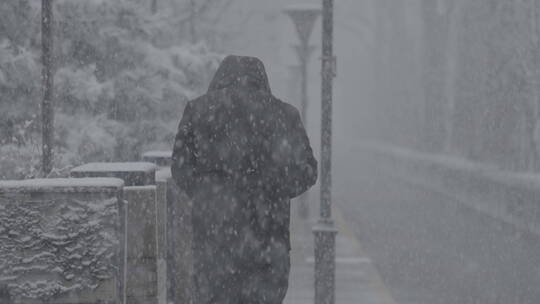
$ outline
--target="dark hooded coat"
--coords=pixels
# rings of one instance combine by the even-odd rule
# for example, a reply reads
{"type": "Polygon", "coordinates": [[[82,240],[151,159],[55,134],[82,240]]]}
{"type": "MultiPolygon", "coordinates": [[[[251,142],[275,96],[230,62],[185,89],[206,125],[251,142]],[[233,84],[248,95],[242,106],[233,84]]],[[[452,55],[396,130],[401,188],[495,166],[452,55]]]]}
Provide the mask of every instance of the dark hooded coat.
{"type": "Polygon", "coordinates": [[[225,58],[215,75],[206,94],[188,103],[179,126],[174,147],[172,171],[174,179],[193,201],[192,219],[193,231],[194,283],[194,303],[281,303],[286,293],[288,282],[290,241],[289,237],[290,199],[303,193],[317,181],[317,165],[298,111],[292,106],[272,96],[264,66],[260,60],[250,57],[229,56],[225,58]]]}

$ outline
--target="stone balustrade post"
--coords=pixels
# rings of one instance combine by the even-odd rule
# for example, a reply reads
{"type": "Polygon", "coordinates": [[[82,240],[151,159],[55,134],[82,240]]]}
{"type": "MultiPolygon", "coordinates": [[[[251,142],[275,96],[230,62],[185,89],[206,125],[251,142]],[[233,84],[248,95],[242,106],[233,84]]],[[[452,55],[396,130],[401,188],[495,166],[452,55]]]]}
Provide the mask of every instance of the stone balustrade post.
{"type": "Polygon", "coordinates": [[[127,215],[123,190],[123,181],[115,178],[72,178],[70,179],[35,179],[20,181],[0,181],[0,303],[21,304],[109,303],[126,304],[126,229],[127,215]]]}
{"type": "Polygon", "coordinates": [[[157,241],[158,288],[159,304],[168,303],[167,298],[167,271],[168,267],[167,262],[167,250],[168,246],[167,241],[167,195],[168,181],[158,178],[158,173],[156,173],[157,195],[156,207],[157,241]]]}
{"type": "Polygon", "coordinates": [[[187,197],[177,186],[172,177],[170,168],[163,168],[156,173],[157,182],[166,181],[167,185],[166,202],[166,209],[165,213],[166,219],[166,241],[167,246],[166,250],[167,270],[167,298],[173,303],[191,303],[192,297],[192,274],[193,276],[191,243],[192,237],[191,214],[191,202],[187,197]]]}
{"type": "Polygon", "coordinates": [[[142,158],[143,161],[153,163],[160,167],[169,167],[171,166],[172,156],[172,151],[150,151],[143,153],[142,158]]]}
{"type": "Polygon", "coordinates": [[[134,163],[91,163],[75,168],[71,172],[71,176],[76,177],[101,176],[122,178],[125,182],[124,195],[127,202],[127,275],[126,295],[128,304],[157,304],[160,297],[158,285],[158,213],[157,209],[158,195],[155,176],[157,166],[151,163],[136,162],[134,163]]]}

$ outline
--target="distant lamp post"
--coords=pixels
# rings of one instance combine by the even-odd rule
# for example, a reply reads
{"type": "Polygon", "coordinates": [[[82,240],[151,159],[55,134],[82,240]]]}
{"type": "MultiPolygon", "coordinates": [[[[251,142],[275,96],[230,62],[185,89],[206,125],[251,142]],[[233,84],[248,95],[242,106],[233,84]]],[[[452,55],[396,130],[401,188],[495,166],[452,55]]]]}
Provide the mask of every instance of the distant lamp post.
{"type": "Polygon", "coordinates": [[[333,79],[336,75],[336,58],[333,54],[333,31],[334,23],[333,18],[334,4],[334,0],[323,0],[322,45],[322,68],[321,73],[322,79],[321,102],[321,128],[320,193],[320,217],[313,230],[315,238],[314,250],[315,260],[315,304],[335,304],[335,239],[337,231],[332,220],[331,197],[331,184],[332,180],[331,175],[332,137],[332,117],[333,79]]]}
{"type": "MultiPolygon", "coordinates": [[[[314,25],[321,12],[320,6],[309,4],[304,4],[300,5],[292,5],[287,7],[284,11],[291,19],[293,22],[297,31],[300,41],[300,45],[295,45],[295,49],[300,63],[301,83],[301,117],[304,123],[307,127],[308,87],[307,89],[308,78],[308,64],[311,55],[315,49],[315,46],[309,44],[310,37],[313,31],[314,25]]],[[[309,214],[308,194],[306,193],[300,197],[299,204],[299,214],[301,218],[307,218],[309,214]]]]}
{"type": "Polygon", "coordinates": [[[321,13],[321,8],[317,5],[313,5],[306,4],[302,5],[289,6],[283,11],[290,17],[294,24],[300,40],[300,44],[295,46],[296,52],[301,65],[302,82],[301,109],[302,119],[306,120],[307,106],[308,101],[307,92],[307,69],[310,57],[316,47],[309,44],[310,37],[313,31],[314,25],[318,17],[321,13]]]}
{"type": "Polygon", "coordinates": [[[41,107],[42,115],[42,172],[45,177],[52,171],[53,161],[54,127],[54,111],[53,88],[54,69],[53,64],[53,0],[42,0],[41,25],[42,61],[42,94],[43,94],[41,107]]]}
{"type": "Polygon", "coordinates": [[[158,5],[157,0],[152,0],[151,5],[151,10],[152,14],[156,14],[158,9],[158,5]]]}
{"type": "Polygon", "coordinates": [[[194,44],[197,42],[196,30],[195,26],[197,11],[196,7],[195,0],[190,0],[189,5],[190,12],[189,19],[189,26],[191,43],[194,44]]]}

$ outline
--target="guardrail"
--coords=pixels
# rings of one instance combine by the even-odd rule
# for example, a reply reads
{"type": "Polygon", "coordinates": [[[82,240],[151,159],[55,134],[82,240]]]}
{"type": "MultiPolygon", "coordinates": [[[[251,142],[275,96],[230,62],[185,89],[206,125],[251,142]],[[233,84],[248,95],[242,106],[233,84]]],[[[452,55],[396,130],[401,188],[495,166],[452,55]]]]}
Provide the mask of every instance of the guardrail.
{"type": "Polygon", "coordinates": [[[476,163],[455,157],[444,155],[433,155],[388,145],[374,144],[363,144],[355,148],[365,156],[369,154],[369,159],[377,164],[386,174],[390,174],[403,180],[443,193],[472,208],[525,230],[540,234],[540,174],[508,172],[500,170],[495,167],[476,163]]]}

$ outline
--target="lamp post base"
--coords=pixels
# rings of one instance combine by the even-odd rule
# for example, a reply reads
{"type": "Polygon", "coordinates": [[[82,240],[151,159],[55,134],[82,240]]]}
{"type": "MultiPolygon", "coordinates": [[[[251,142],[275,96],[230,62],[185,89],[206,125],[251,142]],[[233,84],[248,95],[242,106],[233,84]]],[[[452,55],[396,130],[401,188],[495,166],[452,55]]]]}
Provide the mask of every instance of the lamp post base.
{"type": "Polygon", "coordinates": [[[335,240],[338,230],[336,229],[332,220],[321,218],[313,228],[313,231],[315,239],[315,247],[314,251],[315,259],[315,304],[335,304],[335,240]]]}

